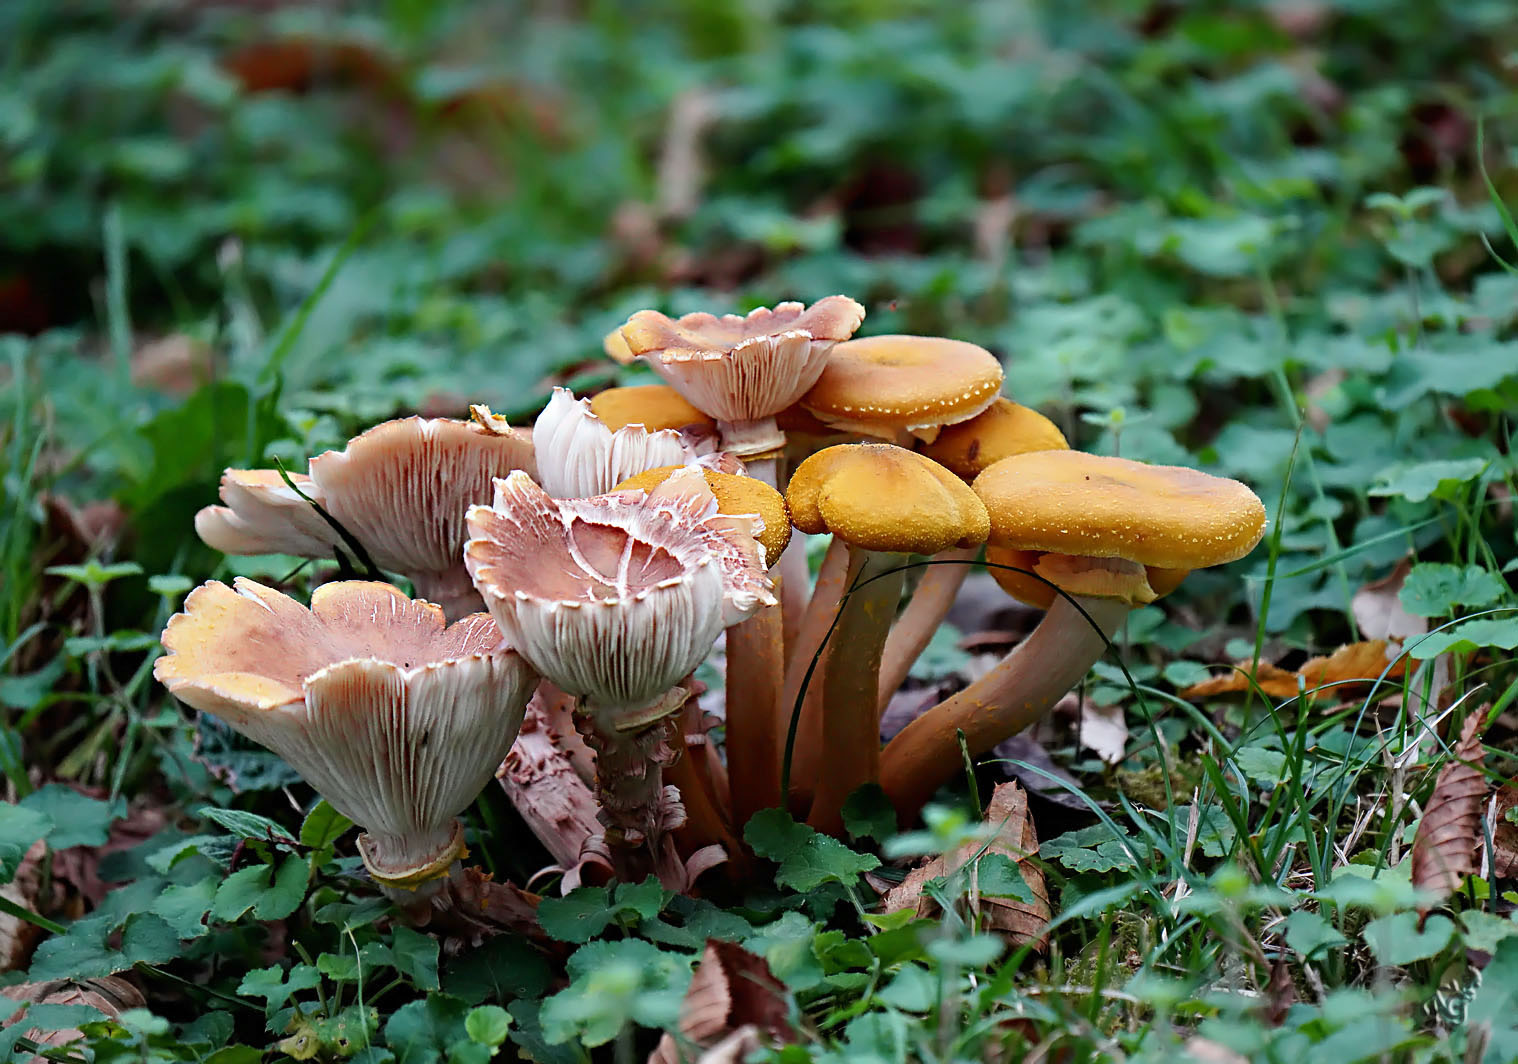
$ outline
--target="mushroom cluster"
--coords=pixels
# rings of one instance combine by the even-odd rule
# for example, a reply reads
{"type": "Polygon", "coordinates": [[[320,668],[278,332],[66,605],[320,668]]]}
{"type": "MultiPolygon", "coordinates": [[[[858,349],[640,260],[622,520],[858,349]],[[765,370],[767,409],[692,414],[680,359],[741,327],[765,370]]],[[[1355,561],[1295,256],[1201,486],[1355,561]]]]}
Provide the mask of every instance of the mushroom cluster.
{"type": "Polygon", "coordinates": [[[466,851],[461,814],[495,775],[571,886],[591,875],[656,876],[677,891],[717,864],[744,869],[743,826],[760,809],[784,806],[822,831],[841,832],[844,801],[861,785],[879,784],[907,819],[963,766],[961,742],[980,755],[1042,715],[1098,661],[1127,611],[1172,590],[1189,570],[1242,558],[1261,538],[1266,513],[1246,486],[1197,472],[1077,453],[1045,417],[1004,397],[1004,369],[987,350],[961,340],[907,336],[853,338],[865,308],[842,295],[734,316],[636,314],[604,343],[617,362],[642,361],[666,383],[609,389],[587,399],[557,388],[530,432],[475,406],[469,420],[407,418],[388,422],[311,461],[307,473],[231,469],[195,526],[206,543],[228,553],[332,558],[367,577],[317,586],[309,607],[249,580],[199,587],[167,626],[155,674],[179,699],[277,752],[364,832],[357,848],[374,880],[393,894],[435,889],[466,851]],[[1006,590],[1048,612],[1033,634],[986,675],[927,711],[882,747],[880,714],[944,618],[981,551],[1006,590]],[[695,675],[720,642],[726,675],[720,707],[695,675]],[[807,570],[804,535],[832,537],[815,580],[807,570]],[[411,584],[409,598],[385,574],[411,584]]]}

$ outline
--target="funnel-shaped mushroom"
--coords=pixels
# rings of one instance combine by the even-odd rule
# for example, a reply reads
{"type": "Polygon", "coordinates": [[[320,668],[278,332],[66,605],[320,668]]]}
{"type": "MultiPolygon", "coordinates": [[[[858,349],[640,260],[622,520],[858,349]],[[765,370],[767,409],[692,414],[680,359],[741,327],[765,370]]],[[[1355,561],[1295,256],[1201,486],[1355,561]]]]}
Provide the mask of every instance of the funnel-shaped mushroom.
{"type": "Polygon", "coordinates": [[[833,346],[852,335],[864,318],[864,309],[852,299],[836,294],[806,307],[794,301],[752,311],[747,316],[695,313],[673,320],[656,311],[639,311],[620,329],[630,355],[642,358],[659,376],[697,408],[717,420],[724,448],[746,458],[770,454],[784,445],[784,438],[776,426],[774,416],[800,398],[816,381],[833,346]]]}
{"type": "MultiPolygon", "coordinates": [[[[379,568],[402,574],[414,583],[419,597],[440,604],[451,619],[482,608],[461,562],[466,507],[490,499],[493,479],[519,469],[534,471],[531,435],[505,426],[499,418],[483,416],[474,421],[412,417],[385,422],[352,439],[343,451],[329,451],[310,460],[309,476],[292,475],[296,487],[346,529],[379,568]]],[[[332,557],[335,550],[350,550],[338,533],[273,470],[227,470],[222,477],[222,505],[203,508],[194,519],[198,534],[209,546],[230,554],[287,553],[308,557],[332,557]]]]}
{"type": "MultiPolygon", "coordinates": [[[[985,410],[969,420],[944,428],[932,443],[921,446],[919,450],[970,484],[987,467],[1003,458],[1033,450],[1068,450],[1065,438],[1054,424],[1036,411],[999,397],[985,410]]],[[[879,702],[882,713],[941,624],[969,572],[979,548],[947,550],[933,559],[938,563],[926,569],[891,632],[882,657],[879,702]]]]}
{"type": "MultiPolygon", "coordinates": [[[[822,750],[812,753],[820,770],[808,822],[821,830],[840,831],[842,805],[851,791],[878,778],[880,746],[877,698],[881,653],[900,598],[904,563],[911,554],[934,554],[952,547],[967,547],[983,542],[989,529],[985,505],[957,476],[923,456],[893,445],[867,444],[829,447],[803,462],[790,481],[786,498],[797,527],[810,534],[828,532],[847,545],[849,564],[844,586],[852,591],[844,602],[827,653],[823,677],[822,750]]],[[[810,654],[805,623],[793,666],[801,666],[810,654]]],[[[820,620],[832,611],[815,600],[806,620],[820,620]]]]}
{"type": "Polygon", "coordinates": [[[1035,631],[986,675],[913,721],[888,744],[882,757],[881,783],[904,816],[914,815],[924,801],[963,765],[955,731],[963,730],[971,755],[980,755],[1038,719],[1097,662],[1130,609],[1157,598],[1150,572],[1173,587],[1175,572],[1225,563],[1246,555],[1262,536],[1267,515],[1259,499],[1244,484],[1186,468],[1158,466],[1071,451],[1042,451],[1006,458],[983,471],[973,486],[991,514],[991,544],[1035,553],[1033,570],[1062,590],[1035,631]]]}
{"type": "Polygon", "coordinates": [[[382,885],[405,888],[445,874],[462,850],[462,827],[457,818],[492,778],[514,739],[538,678],[517,654],[502,648],[500,633],[487,615],[477,614],[448,627],[438,606],[409,599],[389,584],[356,581],[329,583],[316,589],[309,609],[273,589],[240,577],[232,587],[213,581],[193,591],[162,634],[167,654],[155,662],[154,674],[180,701],[219,718],[281,756],[339,811],[366,830],[358,845],[365,864],[382,885]]]}
{"type": "Polygon", "coordinates": [[[536,420],[533,433],[539,480],[548,494],[557,498],[580,498],[607,493],[622,480],[651,468],[684,464],[716,449],[715,435],[664,429],[652,431],[637,423],[626,424],[613,430],[594,413],[593,402],[576,398],[565,388],[555,388],[548,404],[536,420]]]}

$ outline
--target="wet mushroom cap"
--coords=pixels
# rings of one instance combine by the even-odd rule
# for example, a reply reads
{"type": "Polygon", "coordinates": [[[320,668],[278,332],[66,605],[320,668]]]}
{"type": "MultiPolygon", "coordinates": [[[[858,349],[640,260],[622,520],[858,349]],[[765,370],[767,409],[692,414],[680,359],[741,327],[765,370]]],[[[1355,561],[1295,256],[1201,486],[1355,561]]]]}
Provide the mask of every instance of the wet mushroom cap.
{"type": "Polygon", "coordinates": [[[1193,569],[1226,563],[1244,556],[1261,540],[1267,516],[1260,499],[1242,483],[1187,468],[1155,465],[1074,451],[1038,451],[1006,458],[987,468],[972,485],[991,515],[990,542],[998,546],[1091,558],[1113,558],[1164,569],[1193,569]]]}
{"type": "Polygon", "coordinates": [[[641,425],[650,432],[666,429],[680,429],[690,426],[714,427],[713,419],[692,405],[674,389],[665,385],[641,385],[606,389],[590,399],[590,411],[614,432],[628,425],[641,425]]]}
{"type": "Polygon", "coordinates": [[[1001,459],[1032,451],[1069,449],[1069,444],[1057,426],[1041,413],[1003,397],[997,399],[985,410],[971,419],[944,428],[933,442],[923,447],[922,452],[968,482],[972,481],[988,467],[1001,459]]]}
{"type": "Polygon", "coordinates": [[[796,527],[809,534],[829,532],[864,550],[931,555],[955,547],[966,548],[983,542],[990,528],[986,509],[973,492],[953,473],[920,454],[890,444],[845,444],[826,448],[803,461],[793,474],[785,497],[796,527]]]}
{"type": "Polygon", "coordinates": [[[973,343],[943,338],[900,335],[885,335],[852,340],[836,345],[819,379],[801,400],[804,407],[829,424],[879,436],[905,431],[930,436],[936,428],[971,419],[986,409],[1000,393],[1004,371],[993,355],[973,343]]]}
{"type": "MultiPolygon", "coordinates": [[[[789,513],[783,496],[769,485],[753,477],[702,467],[703,478],[718,503],[719,512],[729,515],[757,515],[763,523],[763,530],[755,537],[764,549],[766,566],[773,566],[790,541],[792,526],[789,513]]],[[[614,491],[636,490],[651,491],[666,481],[683,467],[671,465],[639,473],[615,486],[614,491]]]]}

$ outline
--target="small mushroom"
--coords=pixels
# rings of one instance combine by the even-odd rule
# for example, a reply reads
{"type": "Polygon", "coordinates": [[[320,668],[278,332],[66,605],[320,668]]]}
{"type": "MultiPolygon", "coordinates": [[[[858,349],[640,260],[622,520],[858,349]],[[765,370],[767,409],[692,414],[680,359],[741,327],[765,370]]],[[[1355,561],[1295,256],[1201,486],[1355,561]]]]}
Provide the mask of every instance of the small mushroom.
{"type": "MultiPolygon", "coordinates": [[[[781,694],[784,672],[784,646],[780,607],[768,605],[726,631],[726,730],[731,816],[740,828],[758,810],[780,806],[782,712],[781,694]]],[[[766,566],[773,566],[785,551],[793,529],[784,498],[770,486],[754,478],[703,469],[703,476],[723,515],[752,515],[760,522],[754,529],[765,552],[766,566]]],[[[677,467],[649,471],[620,484],[617,490],[638,489],[653,490],[679,471],[677,467]]]]}
{"type": "Polygon", "coordinates": [[[458,618],[482,608],[460,560],[465,537],[463,512],[470,503],[490,499],[492,479],[518,469],[535,472],[531,434],[505,426],[501,418],[481,417],[474,421],[412,417],[385,422],[352,439],[342,451],[329,451],[310,460],[308,477],[292,473],[291,480],[311,502],[289,487],[277,470],[225,470],[221,484],[222,505],[203,508],[195,517],[196,531],[209,546],[230,554],[288,553],[308,557],[333,557],[334,550],[349,551],[348,545],[311,505],[314,501],[349,532],[379,568],[404,575],[414,583],[418,596],[441,605],[450,618],[458,618]]]}
{"type": "Polygon", "coordinates": [[[557,498],[581,498],[608,493],[616,483],[650,468],[684,464],[716,449],[716,437],[665,429],[653,431],[636,422],[613,429],[595,414],[592,400],[575,398],[568,389],[555,388],[548,404],[535,422],[533,433],[537,460],[538,480],[549,494],[557,498]]]}
{"type": "Polygon", "coordinates": [[[986,508],[962,480],[924,456],[886,443],[829,447],[803,462],[791,479],[786,496],[796,527],[809,534],[833,533],[835,543],[845,542],[849,561],[845,585],[851,590],[839,613],[823,670],[822,756],[827,770],[819,771],[808,823],[822,831],[839,832],[843,802],[855,788],[878,779],[880,744],[877,704],[880,658],[902,592],[902,566],[911,554],[934,554],[953,547],[966,547],[983,542],[989,529],[986,508]]]}
{"type": "Polygon", "coordinates": [[[881,761],[881,783],[903,816],[912,816],[941,784],[963,767],[956,732],[962,729],[971,754],[977,757],[1037,720],[1097,662],[1130,609],[1158,597],[1149,575],[1156,570],[1188,570],[1234,561],[1251,551],[1263,534],[1267,514],[1259,498],[1242,483],[1184,468],[1159,466],[1072,451],[1041,451],[1005,458],[983,471],[973,486],[991,515],[990,542],[996,547],[1038,552],[1033,570],[1063,590],[1033,633],[983,677],[914,720],[887,745],[881,761]]]}
{"type": "Polygon", "coordinates": [[[724,448],[746,459],[771,455],[784,446],[784,437],[775,424],[775,416],[800,398],[816,381],[834,345],[852,335],[864,317],[864,308],[850,298],[835,294],[806,307],[798,302],[787,302],[741,315],[689,314],[674,320],[651,309],[635,313],[620,331],[630,355],[643,359],[660,377],[696,407],[717,420],[724,448]]]}
{"type": "MultiPolygon", "coordinates": [[[[1068,444],[1059,429],[1042,414],[1004,398],[999,398],[972,419],[944,428],[932,443],[919,446],[921,452],[970,483],[989,465],[1007,456],[1041,450],[1068,450],[1068,444]]],[[[891,632],[882,659],[879,702],[882,711],[901,686],[912,667],[951,608],[979,548],[947,550],[934,558],[937,564],[927,567],[891,632]]]]}
{"type": "Polygon", "coordinates": [[[604,389],[590,398],[590,411],[613,432],[630,425],[640,425],[649,432],[664,430],[693,430],[695,434],[716,433],[715,421],[692,405],[677,391],[665,385],[638,385],[604,389]]]}
{"type": "Polygon", "coordinates": [[[972,419],[988,408],[1002,390],[1003,370],[993,355],[977,345],[953,339],[884,334],[838,343],[817,381],[802,398],[801,405],[821,421],[837,429],[908,445],[914,440],[933,441],[943,427],[972,419]]]}
{"type": "Polygon", "coordinates": [[[390,584],[360,581],[331,582],[316,589],[309,609],[277,591],[241,577],[233,585],[206,583],[187,596],[184,611],[171,619],[161,639],[168,653],[155,662],[154,674],[181,702],[217,717],[283,758],[340,812],[365,829],[358,850],[374,878],[387,889],[408,891],[444,875],[463,851],[462,826],[456,817],[487,785],[511,746],[538,678],[515,652],[502,648],[500,632],[488,616],[479,613],[448,626],[439,607],[407,598],[390,584]]]}

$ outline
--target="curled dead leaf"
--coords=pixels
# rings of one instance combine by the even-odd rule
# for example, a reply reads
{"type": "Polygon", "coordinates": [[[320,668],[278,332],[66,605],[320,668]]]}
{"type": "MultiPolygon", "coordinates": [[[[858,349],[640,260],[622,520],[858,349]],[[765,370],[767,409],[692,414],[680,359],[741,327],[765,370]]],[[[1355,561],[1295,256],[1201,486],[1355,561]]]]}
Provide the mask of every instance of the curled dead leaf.
{"type": "MultiPolygon", "coordinates": [[[[24,983],[0,988],[0,995],[29,1004],[85,1005],[93,1007],[109,1019],[117,1019],[127,1009],[145,1007],[147,1001],[136,986],[118,975],[77,981],[58,980],[36,983],[24,983]]],[[[42,1029],[33,1027],[22,1034],[43,1049],[55,1049],[83,1037],[83,1032],[77,1028],[42,1029]]],[[[25,1012],[11,1018],[9,1022],[25,1023],[25,1012]]]]}
{"type": "MultiPolygon", "coordinates": [[[[39,839],[30,847],[21,860],[11,881],[0,888],[0,896],[23,910],[35,914],[39,913],[38,898],[42,882],[42,862],[48,852],[44,840],[39,839]]],[[[21,917],[0,912],[0,973],[26,968],[41,932],[40,926],[21,917]]]]}
{"type": "Polygon", "coordinates": [[[1384,683],[1402,678],[1406,671],[1406,658],[1400,655],[1400,647],[1383,639],[1348,644],[1330,655],[1310,658],[1295,672],[1261,661],[1251,677],[1250,662],[1240,662],[1228,672],[1182,689],[1180,696],[1189,700],[1199,700],[1251,691],[1256,685],[1265,696],[1275,699],[1295,698],[1299,692],[1299,680],[1308,698],[1341,694],[1343,687],[1372,685],[1379,679],[1384,683]]]}
{"type": "Polygon", "coordinates": [[[766,961],[733,943],[708,938],[702,958],[683,1001],[678,1024],[679,1039],[667,1032],[649,1058],[649,1064],[678,1064],[693,1057],[688,1048],[689,1043],[707,1050],[696,1059],[705,1062],[740,1060],[766,1042],[784,1045],[795,1041],[798,1035],[790,1022],[789,996],[784,985],[771,971],[766,961]],[[688,1044],[682,1055],[682,1043],[688,1044]]]}
{"type": "Polygon", "coordinates": [[[1401,602],[1400,593],[1412,566],[1412,558],[1404,558],[1385,578],[1363,585],[1352,597],[1352,611],[1361,633],[1370,639],[1403,639],[1425,635],[1428,630],[1427,620],[1407,612],[1401,602]]]}
{"type": "Polygon", "coordinates": [[[1465,876],[1477,872],[1476,856],[1481,840],[1481,812],[1487,789],[1486,780],[1481,770],[1485,754],[1479,737],[1486,713],[1477,710],[1467,718],[1453,752],[1453,759],[1442,768],[1424,811],[1411,849],[1411,882],[1416,887],[1446,897],[1460,887],[1465,876]]]}
{"type": "Polygon", "coordinates": [[[1499,789],[1495,796],[1490,816],[1490,827],[1492,842],[1491,871],[1494,878],[1509,878],[1518,877],[1518,824],[1507,818],[1508,811],[1518,805],[1518,787],[1508,784],[1499,789]]]}

